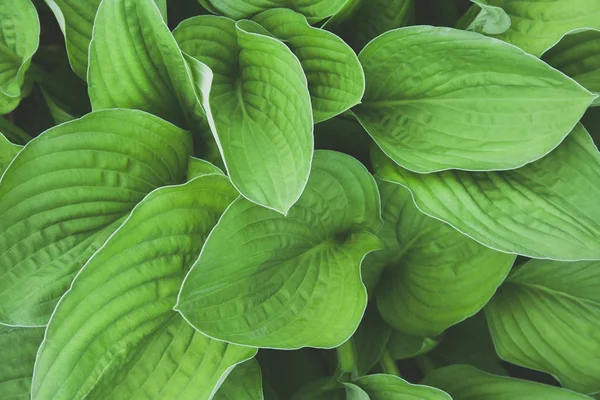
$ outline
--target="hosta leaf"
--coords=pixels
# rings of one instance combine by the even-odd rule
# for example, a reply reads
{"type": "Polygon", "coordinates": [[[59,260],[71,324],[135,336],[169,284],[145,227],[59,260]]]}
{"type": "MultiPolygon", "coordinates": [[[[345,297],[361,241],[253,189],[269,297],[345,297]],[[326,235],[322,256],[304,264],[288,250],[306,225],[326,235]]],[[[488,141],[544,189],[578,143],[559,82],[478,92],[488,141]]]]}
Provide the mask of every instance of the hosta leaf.
{"type": "Polygon", "coordinates": [[[254,358],[235,367],[226,379],[212,400],[263,400],[262,380],[260,367],[258,363],[254,358]]]}
{"type": "Polygon", "coordinates": [[[23,147],[24,146],[17,145],[12,143],[0,132],[0,177],[11,162],[23,147]]]}
{"type": "Polygon", "coordinates": [[[196,85],[205,80],[204,88],[198,87],[202,93],[210,124],[232,182],[245,197],[256,203],[285,214],[297,200],[305,187],[310,169],[313,147],[311,106],[306,80],[299,61],[283,43],[272,37],[259,25],[251,21],[241,21],[237,23],[224,17],[200,16],[186,20],[177,27],[174,34],[184,52],[200,62],[195,63],[190,59],[196,85]],[[202,70],[201,62],[213,71],[202,70]]]}
{"type": "Polygon", "coordinates": [[[29,0],[12,0],[0,2],[0,115],[9,113],[18,105],[21,98],[25,79],[25,75],[31,63],[31,59],[38,48],[40,31],[39,19],[34,4],[29,0]]]}
{"type": "Polygon", "coordinates": [[[459,22],[458,26],[463,29],[489,35],[499,35],[510,29],[512,21],[509,15],[500,7],[489,5],[487,0],[470,0],[475,4],[465,15],[459,22]]]}
{"type": "Polygon", "coordinates": [[[492,170],[516,168],[544,156],[558,145],[573,128],[596,96],[592,94],[568,77],[515,47],[475,33],[446,28],[416,26],[391,31],[382,35],[368,44],[359,55],[366,77],[366,90],[362,105],[353,108],[357,118],[385,153],[403,167],[415,172],[431,172],[449,169],[492,170]]]}
{"type": "Polygon", "coordinates": [[[0,365],[0,393],[3,399],[20,400],[30,400],[30,393],[31,381],[36,353],[44,335],[44,328],[13,328],[0,325],[0,359],[2,362],[0,365]]]}
{"type": "Polygon", "coordinates": [[[515,256],[489,249],[444,223],[421,213],[413,203],[410,192],[402,186],[379,180],[378,184],[382,200],[383,227],[377,234],[384,244],[384,250],[368,255],[362,269],[383,268],[381,281],[374,292],[378,307],[384,319],[395,329],[414,336],[437,336],[449,327],[476,313],[485,305],[505,278],[515,260],[515,256]]]}
{"type": "Polygon", "coordinates": [[[379,248],[380,244],[374,235],[380,224],[379,198],[374,180],[362,164],[344,154],[328,151],[317,151],[315,155],[312,172],[307,186],[299,201],[290,211],[287,217],[240,198],[229,207],[207,241],[198,260],[186,278],[179,295],[177,308],[190,323],[203,333],[220,340],[259,347],[290,349],[308,346],[329,348],[338,346],[347,340],[356,329],[366,307],[366,291],[360,279],[360,263],[366,254],[379,248]]]}
{"type": "Polygon", "coordinates": [[[99,7],[94,25],[93,37],[90,44],[90,62],[88,75],[89,93],[93,109],[128,108],[144,110],[167,120],[180,126],[189,126],[203,118],[200,103],[194,90],[191,78],[181,51],[164,21],[158,8],[152,0],[103,0],[99,7]]]}
{"type": "Polygon", "coordinates": [[[288,8],[304,15],[312,22],[316,22],[332,15],[342,8],[347,0],[271,0],[267,1],[263,0],[201,0],[209,5],[208,9],[234,19],[241,19],[251,17],[263,11],[274,8],[288,8]]]}
{"type": "Polygon", "coordinates": [[[600,209],[597,205],[597,200],[600,196],[600,155],[584,128],[579,124],[559,147],[544,158],[517,170],[494,172],[447,171],[430,175],[415,174],[397,166],[380,152],[375,152],[373,160],[378,177],[410,188],[419,209],[425,213],[448,223],[481,243],[504,252],[521,254],[532,257],[565,260],[600,259],[600,209]]]}
{"type": "Polygon", "coordinates": [[[195,178],[202,175],[215,174],[220,174],[224,175],[223,171],[219,168],[211,163],[205,160],[199,159],[191,156],[188,166],[188,171],[187,176],[188,180],[195,178]]]}
{"type": "Polygon", "coordinates": [[[36,362],[31,395],[36,399],[136,399],[209,399],[233,366],[255,355],[256,350],[215,341],[197,332],[172,310],[181,283],[188,269],[197,257],[204,241],[222,213],[238,194],[223,175],[207,175],[195,179],[183,185],[161,188],[148,195],[135,209],[123,224],[88,262],[74,280],[70,290],[63,296],[51,318],[36,362]]]}
{"type": "Polygon", "coordinates": [[[450,396],[441,390],[431,387],[411,384],[402,379],[392,375],[377,374],[360,378],[353,383],[361,388],[368,396],[365,400],[410,400],[414,399],[427,400],[453,400],[450,396]]]}
{"type": "Polygon", "coordinates": [[[435,370],[427,375],[422,383],[440,388],[450,394],[454,400],[530,400],[534,399],[555,400],[590,400],[588,396],[557,387],[545,385],[530,381],[488,374],[466,365],[454,365],[435,370]]]}
{"type": "MultiPolygon", "coordinates": [[[[502,8],[511,19],[511,27],[503,33],[494,35],[494,37],[515,45],[529,53],[539,57],[558,42],[564,35],[573,30],[583,28],[600,28],[600,3],[595,0],[540,0],[536,1],[524,0],[485,0],[488,6],[502,8]]],[[[479,5],[475,4],[471,7],[479,9],[479,5]]]]}
{"type": "Polygon", "coordinates": [[[485,309],[496,349],[502,358],[512,363],[551,373],[566,387],[584,393],[600,392],[600,280],[600,261],[588,261],[569,263],[545,260],[532,260],[515,270],[485,309]]]}
{"type": "Polygon", "coordinates": [[[408,335],[396,330],[393,330],[388,343],[388,349],[392,358],[398,360],[412,358],[432,351],[440,342],[438,338],[421,337],[408,335]]]}
{"type": "Polygon", "coordinates": [[[311,27],[304,16],[288,9],[272,9],[257,15],[253,19],[275,36],[286,44],[299,59],[307,79],[315,122],[320,122],[331,118],[343,112],[359,103],[364,92],[365,86],[365,80],[362,68],[355,53],[342,39],[331,33],[321,29],[311,27]]]}
{"type": "Polygon", "coordinates": [[[91,113],[82,118],[50,129],[27,144],[7,169],[0,182],[0,276],[0,321],[11,324],[26,325],[40,325],[46,323],[58,299],[68,287],[74,275],[117,227],[136,204],[148,193],[158,187],[183,181],[192,146],[190,134],[154,116],[135,110],[110,110],[91,113]]]}
{"type": "Polygon", "coordinates": [[[384,322],[374,304],[368,306],[359,326],[352,339],[356,355],[356,372],[358,376],[366,376],[380,359],[386,348],[392,332],[391,328],[384,322]]]}

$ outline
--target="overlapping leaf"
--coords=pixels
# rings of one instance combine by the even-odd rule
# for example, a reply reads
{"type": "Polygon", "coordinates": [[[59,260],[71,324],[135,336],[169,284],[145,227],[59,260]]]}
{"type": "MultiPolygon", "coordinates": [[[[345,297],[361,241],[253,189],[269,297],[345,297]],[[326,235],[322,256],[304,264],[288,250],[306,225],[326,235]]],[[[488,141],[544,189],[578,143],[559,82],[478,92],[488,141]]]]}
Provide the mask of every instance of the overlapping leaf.
{"type": "Polygon", "coordinates": [[[346,341],[356,329],[366,306],[366,291],[360,277],[360,263],[366,254],[379,248],[380,244],[374,235],[380,224],[379,198],[375,182],[363,165],[348,156],[330,151],[318,151],[315,155],[311,176],[303,195],[286,217],[240,198],[231,205],[211,234],[198,260],[186,278],[179,295],[177,308],[192,325],[202,332],[217,339],[251,346],[288,349],[303,347],[335,347],[346,341]]]}
{"type": "MultiPolygon", "coordinates": [[[[364,400],[407,400],[411,399],[434,400],[453,400],[448,394],[438,389],[421,385],[415,385],[395,376],[382,374],[377,374],[360,378],[353,383],[362,389],[368,396],[364,400]]],[[[353,397],[348,395],[347,400],[363,400],[360,396],[353,397]]]]}
{"type": "Polygon", "coordinates": [[[373,159],[378,176],[385,180],[398,183],[409,188],[419,209],[429,215],[448,223],[481,243],[504,252],[521,254],[532,257],[565,260],[600,259],[600,209],[597,205],[597,200],[600,196],[600,154],[583,127],[579,124],[559,147],[547,156],[522,168],[510,171],[486,172],[447,171],[428,175],[416,174],[399,167],[380,152],[374,152],[373,159]]]}
{"type": "Polygon", "coordinates": [[[26,325],[41,325],[46,323],[58,299],[68,287],[74,275],[117,227],[136,204],[148,193],[158,187],[183,181],[192,146],[190,134],[154,116],[135,110],[106,110],[92,113],[80,119],[52,128],[27,144],[14,160],[0,181],[0,306],[0,321],[11,324],[26,325]]]}
{"type": "Polygon", "coordinates": [[[463,17],[458,24],[460,28],[484,34],[495,35],[499,35],[507,31],[511,26],[512,22],[510,16],[500,7],[489,5],[487,0],[470,0],[475,4],[463,17]]]}
{"type": "Polygon", "coordinates": [[[530,368],[549,372],[558,378],[565,387],[584,393],[600,392],[600,261],[590,261],[570,263],[542,260],[532,260],[515,270],[485,309],[493,339],[499,355],[507,361],[530,368]]]}
{"type": "Polygon", "coordinates": [[[201,0],[209,10],[226,16],[235,19],[249,18],[263,11],[274,8],[288,8],[304,15],[312,22],[316,22],[332,15],[342,8],[347,0],[272,0],[268,1],[262,0],[201,0]]]}
{"type": "Polygon", "coordinates": [[[18,400],[29,400],[32,375],[36,353],[39,346],[43,338],[44,332],[44,328],[13,328],[0,325],[0,361],[0,394],[3,399],[18,400]]]}
{"type": "Polygon", "coordinates": [[[384,250],[368,256],[363,267],[365,271],[372,269],[383,270],[381,280],[374,292],[378,307],[384,319],[396,329],[409,335],[425,337],[437,336],[450,326],[459,322],[479,311],[488,301],[507,275],[514,261],[515,256],[492,250],[480,244],[446,224],[421,213],[413,203],[410,192],[402,186],[378,180],[382,201],[384,224],[378,235],[384,244],[384,250]]]}
{"type": "Polygon", "coordinates": [[[406,359],[418,356],[429,352],[436,348],[439,344],[440,340],[436,338],[422,337],[407,335],[397,330],[393,330],[388,343],[388,350],[392,358],[396,360],[406,359]]]}
{"type": "Polygon", "coordinates": [[[316,28],[311,27],[304,16],[288,9],[276,9],[266,11],[252,18],[275,36],[286,44],[299,59],[307,79],[315,123],[329,119],[345,111],[360,102],[365,88],[365,80],[362,68],[355,53],[344,41],[332,33],[316,28]]]}
{"type": "Polygon", "coordinates": [[[204,107],[209,116],[209,122],[232,182],[245,197],[256,203],[285,214],[297,200],[305,187],[309,172],[313,149],[313,124],[309,94],[306,80],[299,61],[283,43],[271,36],[257,23],[245,20],[237,23],[224,17],[201,16],[187,19],[173,32],[183,51],[198,61],[188,59],[199,92],[203,95],[204,107]]]}
{"type": "Polygon", "coordinates": [[[386,349],[389,340],[393,330],[382,319],[374,304],[369,305],[357,330],[351,339],[356,353],[356,374],[359,376],[367,375],[380,359],[386,349]]]}
{"type": "Polygon", "coordinates": [[[215,400],[263,400],[262,380],[260,367],[257,361],[254,358],[235,367],[213,398],[215,400]]]}
{"type": "Polygon", "coordinates": [[[135,398],[210,399],[228,372],[237,364],[252,357],[257,350],[215,341],[197,332],[172,310],[181,283],[188,269],[197,257],[205,239],[226,208],[238,195],[225,176],[214,174],[199,177],[183,185],[158,189],[145,198],[106,243],[88,262],[75,279],[70,289],[61,300],[51,318],[35,366],[32,394],[35,399],[130,399],[135,398]]]}
{"type": "Polygon", "coordinates": [[[18,153],[24,146],[17,145],[12,143],[0,132],[0,177],[8,166],[18,153]]]}
{"type": "Polygon", "coordinates": [[[418,26],[390,31],[373,40],[359,55],[366,77],[366,91],[362,104],[354,108],[357,118],[385,153],[401,166],[415,172],[431,172],[449,169],[480,170],[499,170],[516,168],[542,157],[556,147],[573,128],[596,96],[563,74],[515,47],[475,33],[445,28],[418,26]]]}

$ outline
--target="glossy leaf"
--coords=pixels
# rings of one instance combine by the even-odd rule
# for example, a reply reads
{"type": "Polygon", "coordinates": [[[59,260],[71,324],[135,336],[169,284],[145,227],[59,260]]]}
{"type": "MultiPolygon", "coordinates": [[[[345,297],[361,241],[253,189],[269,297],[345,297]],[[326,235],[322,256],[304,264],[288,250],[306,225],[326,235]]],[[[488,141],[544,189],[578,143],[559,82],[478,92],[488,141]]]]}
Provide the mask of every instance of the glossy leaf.
{"type": "Polygon", "coordinates": [[[287,8],[293,10],[306,16],[311,22],[315,22],[335,14],[344,4],[348,0],[272,0],[268,1],[260,0],[200,0],[207,3],[208,9],[234,19],[241,19],[251,17],[263,11],[274,8],[287,8]]]}
{"type": "Polygon", "coordinates": [[[8,166],[18,153],[23,147],[19,145],[11,143],[1,132],[0,135],[0,177],[8,166]]]}
{"type": "Polygon", "coordinates": [[[496,349],[502,358],[512,363],[551,373],[566,387],[584,393],[600,392],[600,305],[600,261],[588,261],[571,263],[543,260],[532,260],[515,270],[490,303],[485,310],[496,349]]]}
{"type": "Polygon", "coordinates": [[[366,291],[360,277],[360,263],[366,254],[379,248],[380,244],[374,235],[380,224],[379,198],[374,180],[365,167],[350,157],[337,152],[319,151],[315,155],[311,177],[301,198],[286,217],[240,198],[231,205],[211,234],[198,260],[186,278],[179,295],[177,308],[190,323],[200,331],[219,340],[259,347],[290,349],[308,346],[327,348],[338,346],[347,340],[356,329],[366,307],[366,291]]]}
{"type": "Polygon", "coordinates": [[[0,393],[3,399],[18,400],[29,400],[32,375],[36,353],[45,333],[43,328],[13,328],[0,325],[0,361],[0,393]]]}
{"type": "Polygon", "coordinates": [[[31,0],[11,0],[0,2],[0,115],[10,113],[19,103],[24,91],[26,73],[31,63],[31,59],[38,48],[40,31],[39,21],[35,7],[31,0]]]}
{"type": "Polygon", "coordinates": [[[360,378],[353,383],[360,387],[368,395],[367,400],[409,400],[413,399],[428,400],[453,400],[449,395],[438,389],[421,385],[414,385],[396,376],[381,374],[377,374],[360,378]]]}
{"type": "Polygon", "coordinates": [[[204,241],[226,208],[238,196],[228,179],[221,175],[207,175],[195,179],[183,185],[161,188],[148,195],[134,210],[126,221],[85,265],[59,303],[51,318],[36,363],[31,395],[37,399],[130,399],[135,398],[210,399],[228,372],[237,364],[254,356],[257,350],[215,341],[197,332],[172,310],[180,285],[187,271],[197,257],[204,241]]]}
{"type": "Polygon", "coordinates": [[[504,252],[521,254],[532,257],[565,260],[600,259],[600,210],[597,206],[597,200],[600,196],[600,155],[584,128],[579,124],[562,144],[554,151],[544,158],[517,170],[497,172],[481,172],[449,171],[426,175],[412,173],[397,166],[380,152],[375,152],[373,160],[378,176],[386,180],[398,183],[409,188],[419,209],[425,213],[448,223],[481,243],[504,252]]]}
{"type": "Polygon", "coordinates": [[[269,35],[261,26],[251,21],[241,21],[237,23],[227,18],[212,16],[199,16],[187,20],[178,26],[174,34],[183,51],[200,62],[191,65],[197,86],[204,85],[199,91],[203,94],[204,107],[208,114],[210,125],[232,182],[244,197],[258,204],[285,214],[297,200],[305,187],[309,172],[313,149],[311,105],[306,80],[299,61],[283,43],[269,35]]]}
{"type": "Polygon", "coordinates": [[[378,181],[382,202],[383,227],[377,234],[384,244],[384,250],[368,255],[362,270],[383,269],[381,280],[374,292],[378,307],[384,319],[394,328],[409,335],[425,337],[437,336],[449,327],[478,312],[489,300],[507,275],[514,262],[515,256],[491,250],[459,232],[450,226],[420,212],[414,204],[409,191],[402,186],[384,181],[378,181]]]}
{"type": "Polygon", "coordinates": [[[424,173],[452,169],[475,170],[500,170],[516,168],[542,157],[555,148],[573,128],[596,96],[592,94],[568,77],[515,47],[475,33],[446,28],[417,26],[390,31],[373,40],[359,55],[366,77],[366,91],[362,104],[354,108],[357,118],[384,152],[398,164],[412,171],[424,173]]]}
{"type": "Polygon", "coordinates": [[[21,325],[45,325],[57,301],[68,287],[74,275],[117,227],[136,204],[148,193],[158,187],[183,181],[192,145],[190,134],[156,117],[139,111],[127,110],[109,110],[92,113],[82,118],[50,129],[27,144],[14,160],[0,180],[0,267],[0,322],[21,325]]]}
{"type": "Polygon", "coordinates": [[[252,359],[235,367],[226,379],[213,398],[213,400],[263,400],[262,380],[260,367],[257,361],[252,359]]]}
{"type": "Polygon", "coordinates": [[[331,33],[321,29],[311,27],[304,16],[288,9],[276,9],[265,11],[252,19],[260,24],[272,34],[286,44],[299,59],[307,79],[315,123],[329,119],[345,111],[359,103],[365,90],[365,80],[361,65],[354,51],[339,37],[331,33]]]}
{"type": "Polygon", "coordinates": [[[529,400],[533,399],[556,400],[591,400],[587,396],[557,387],[545,385],[530,381],[488,374],[471,367],[463,365],[454,365],[435,370],[427,375],[422,383],[440,388],[450,394],[453,400],[529,400]]]}

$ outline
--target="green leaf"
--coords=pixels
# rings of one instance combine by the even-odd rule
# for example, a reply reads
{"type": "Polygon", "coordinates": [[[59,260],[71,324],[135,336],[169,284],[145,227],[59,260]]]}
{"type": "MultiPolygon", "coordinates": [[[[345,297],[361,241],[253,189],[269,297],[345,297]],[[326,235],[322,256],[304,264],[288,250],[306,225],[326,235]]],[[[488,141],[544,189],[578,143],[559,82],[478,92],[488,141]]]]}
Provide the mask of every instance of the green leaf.
{"type": "Polygon", "coordinates": [[[213,398],[213,400],[263,400],[262,380],[260,367],[254,358],[235,367],[213,398]]]}
{"type": "Polygon", "coordinates": [[[117,227],[136,204],[148,193],[158,187],[183,181],[192,147],[190,134],[152,115],[132,110],[109,110],[91,113],[82,118],[50,129],[27,144],[7,169],[0,182],[0,266],[0,322],[28,326],[46,324],[58,299],[68,287],[74,275],[117,227]]]}
{"type": "Polygon", "coordinates": [[[396,376],[381,374],[366,376],[358,379],[353,383],[363,389],[368,396],[366,400],[410,400],[414,399],[427,400],[453,400],[448,394],[438,389],[421,385],[414,385],[396,376]]]}
{"type": "Polygon", "coordinates": [[[366,90],[362,105],[353,108],[357,118],[385,153],[400,165],[412,171],[424,173],[450,169],[479,170],[499,170],[517,168],[542,157],[555,148],[573,128],[596,97],[565,75],[515,47],[475,33],[446,28],[415,26],[387,32],[368,44],[359,55],[366,77],[366,90]]]}
{"type": "Polygon", "coordinates": [[[237,23],[227,18],[212,16],[199,16],[183,21],[174,32],[175,37],[184,52],[199,61],[189,60],[198,90],[203,96],[204,107],[207,112],[210,125],[232,182],[245,198],[258,204],[285,214],[301,195],[308,178],[313,149],[313,125],[309,94],[306,80],[299,61],[283,43],[267,34],[263,28],[251,21],[241,21],[237,23]]]}
{"type": "Polygon", "coordinates": [[[506,277],[514,262],[516,256],[495,251],[480,244],[446,224],[424,214],[414,205],[409,191],[402,186],[379,180],[378,184],[382,200],[383,226],[377,235],[384,244],[384,250],[367,256],[362,270],[376,269],[382,271],[382,279],[374,291],[379,310],[386,322],[396,329],[409,335],[427,337],[437,336],[449,327],[478,312],[489,300],[506,277]]]}
{"type": "Polygon", "coordinates": [[[260,207],[242,198],[235,201],[227,210],[207,241],[198,260],[184,281],[176,307],[189,322],[200,331],[219,340],[259,347],[291,349],[307,346],[325,348],[337,347],[348,339],[356,329],[364,312],[367,300],[366,291],[360,277],[360,263],[366,254],[381,247],[373,233],[380,227],[379,198],[375,182],[364,166],[347,155],[329,151],[316,151],[312,173],[305,191],[286,217],[274,211],[260,207]]]}
{"type": "Polygon", "coordinates": [[[435,370],[427,375],[422,382],[423,384],[437,387],[449,393],[454,400],[530,400],[534,399],[555,400],[590,400],[587,396],[564,389],[524,380],[488,374],[466,365],[454,365],[435,370]]]}
{"type": "Polygon", "coordinates": [[[23,146],[11,143],[1,132],[0,134],[0,177],[6,169],[10,163],[21,150],[23,146]]]}
{"type": "Polygon", "coordinates": [[[89,93],[93,109],[125,108],[138,109],[154,114],[179,126],[194,126],[204,119],[202,108],[193,86],[192,79],[180,49],[163,19],[158,8],[152,0],[103,0],[98,9],[94,25],[93,35],[89,49],[90,64],[88,73],[89,93]]]}
{"type": "Polygon", "coordinates": [[[204,175],[215,174],[219,174],[224,175],[223,171],[219,168],[213,164],[205,160],[200,159],[195,157],[190,157],[188,166],[187,179],[190,180],[199,176],[204,175]]]}
{"type": "Polygon", "coordinates": [[[296,392],[289,400],[347,400],[345,393],[343,388],[327,388],[330,378],[324,378],[308,384],[296,392]]]}
{"type": "Polygon", "coordinates": [[[354,52],[344,41],[334,34],[318,28],[311,27],[304,16],[288,9],[274,9],[263,12],[252,19],[261,25],[276,37],[285,43],[298,58],[306,75],[315,123],[329,119],[360,103],[365,87],[365,77],[357,56],[354,52]]]}
{"type": "Polygon", "coordinates": [[[382,179],[400,184],[409,188],[419,209],[428,215],[446,222],[485,245],[509,253],[514,253],[536,258],[550,258],[560,260],[600,259],[600,209],[597,205],[597,200],[600,196],[600,154],[582,125],[578,125],[557,149],[542,159],[516,170],[496,172],[483,172],[449,171],[426,175],[412,173],[397,166],[380,152],[373,154],[374,168],[382,179]]]}
{"type": "Polygon", "coordinates": [[[583,393],[600,392],[600,311],[600,261],[588,261],[569,263],[545,260],[532,260],[515,270],[485,309],[493,340],[499,355],[509,362],[530,368],[550,373],[560,381],[563,386],[583,393]]]}
{"type": "MultiPolygon", "coordinates": [[[[494,34],[494,37],[517,46],[534,56],[539,57],[558,42],[569,32],[581,28],[600,28],[600,3],[595,0],[573,0],[567,1],[555,0],[532,1],[528,0],[485,0],[489,7],[501,7],[511,20],[511,28],[500,34],[494,34]]],[[[473,8],[480,9],[480,5],[474,3],[473,8]]]]}
{"type": "Polygon", "coordinates": [[[367,375],[380,359],[386,348],[392,332],[391,328],[385,322],[381,317],[374,304],[369,305],[357,330],[352,337],[357,360],[356,371],[359,376],[367,375]]]}
{"type": "Polygon", "coordinates": [[[226,208],[239,195],[223,175],[207,175],[195,179],[183,185],[161,188],[152,192],[135,208],[129,217],[83,268],[59,303],[51,318],[36,362],[31,395],[37,399],[124,399],[143,398],[188,399],[210,399],[228,372],[237,364],[254,356],[257,350],[215,341],[196,331],[172,310],[181,283],[187,271],[197,257],[206,238],[226,208]]]}
{"type": "Polygon", "coordinates": [[[430,352],[439,344],[440,340],[436,338],[422,337],[408,335],[397,330],[393,330],[388,343],[388,349],[392,358],[395,360],[399,360],[411,358],[430,352]]]}
{"type": "Polygon", "coordinates": [[[500,7],[493,6],[489,5],[487,0],[470,0],[475,4],[458,23],[459,28],[479,33],[493,35],[499,35],[506,32],[511,26],[511,17],[500,7]]]}
{"type": "Polygon", "coordinates": [[[40,26],[38,17],[34,4],[29,0],[11,0],[0,2],[0,115],[10,113],[19,103],[24,91],[25,75],[31,64],[31,60],[39,45],[40,26]]]}
{"type": "Polygon", "coordinates": [[[211,11],[237,20],[251,17],[265,10],[276,8],[288,8],[306,16],[311,23],[316,22],[325,18],[333,15],[342,8],[347,0],[272,0],[268,1],[260,0],[200,0],[201,4],[206,3],[206,8],[211,11]]]}
{"type": "Polygon", "coordinates": [[[0,364],[0,392],[3,399],[20,400],[30,400],[30,394],[31,380],[36,353],[44,335],[44,328],[13,328],[0,325],[0,360],[3,360],[0,364]]]}

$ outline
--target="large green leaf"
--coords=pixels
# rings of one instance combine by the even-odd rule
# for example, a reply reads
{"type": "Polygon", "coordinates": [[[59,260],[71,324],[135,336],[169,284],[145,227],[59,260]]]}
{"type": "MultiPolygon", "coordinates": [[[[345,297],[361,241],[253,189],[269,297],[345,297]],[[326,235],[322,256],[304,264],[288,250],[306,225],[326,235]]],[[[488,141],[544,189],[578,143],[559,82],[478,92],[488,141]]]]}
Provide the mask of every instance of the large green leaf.
{"type": "Polygon", "coordinates": [[[421,383],[439,388],[450,394],[454,400],[531,400],[535,399],[554,400],[591,400],[588,396],[557,387],[545,385],[530,381],[493,375],[480,371],[472,367],[464,365],[454,365],[435,370],[427,375],[421,383]]]}
{"type": "MultiPolygon", "coordinates": [[[[600,3],[596,0],[539,0],[535,1],[527,0],[486,0],[485,3],[489,6],[502,8],[511,20],[510,28],[500,34],[493,34],[494,37],[515,45],[536,56],[540,56],[559,41],[564,35],[573,30],[583,28],[600,28],[600,3]]],[[[480,9],[481,5],[473,4],[473,8],[480,9]]],[[[481,0],[472,2],[480,4],[481,0]]]]}
{"type": "Polygon", "coordinates": [[[0,396],[2,399],[19,400],[29,400],[32,375],[36,353],[44,335],[44,328],[13,328],[0,325],[0,396]]]}
{"type": "Polygon", "coordinates": [[[59,303],[50,320],[36,363],[31,393],[35,399],[132,399],[136,398],[195,399],[209,399],[233,366],[255,355],[255,349],[215,341],[196,331],[172,310],[181,283],[187,271],[196,259],[205,240],[225,209],[238,195],[225,176],[214,174],[199,177],[183,185],[161,188],[148,195],[133,211],[130,216],[83,268],[59,303]]]}
{"type": "Polygon", "coordinates": [[[213,398],[213,400],[263,400],[262,380],[260,367],[254,358],[235,367],[231,373],[226,379],[213,398]]]}
{"type": "Polygon", "coordinates": [[[1,132],[0,134],[0,177],[6,169],[10,163],[21,150],[23,146],[11,143],[1,132]]]}
{"type": "Polygon", "coordinates": [[[600,261],[588,261],[569,263],[545,260],[532,260],[515,270],[485,309],[496,349],[502,358],[512,363],[551,373],[566,387],[584,393],[600,392],[600,261]]]}
{"type": "Polygon", "coordinates": [[[0,115],[10,113],[19,103],[24,91],[25,75],[31,63],[31,59],[38,48],[40,31],[39,19],[34,4],[29,0],[11,0],[0,2],[0,115]]]}
{"type": "Polygon", "coordinates": [[[424,214],[414,205],[409,191],[402,186],[379,180],[378,184],[382,200],[383,228],[376,234],[384,244],[384,250],[370,254],[363,265],[363,271],[383,269],[381,280],[374,292],[378,307],[384,319],[394,328],[409,335],[425,337],[437,336],[449,327],[478,312],[489,300],[506,277],[516,256],[496,251],[482,245],[446,224],[424,214]]]}
{"type": "Polygon", "coordinates": [[[481,243],[504,252],[520,254],[536,258],[548,258],[565,260],[600,259],[600,209],[597,204],[600,194],[600,154],[582,125],[578,125],[562,144],[554,151],[542,159],[516,170],[497,172],[482,172],[448,171],[428,175],[416,174],[399,167],[380,152],[373,153],[373,160],[378,176],[388,181],[398,183],[410,189],[420,210],[455,227],[481,243]]]}
{"type": "Polygon", "coordinates": [[[321,29],[311,27],[304,16],[288,9],[272,9],[257,15],[253,19],[275,36],[286,44],[299,59],[307,79],[315,122],[320,122],[331,118],[345,111],[359,103],[365,90],[365,80],[363,70],[355,53],[345,42],[334,34],[321,29]]]}
{"type": "Polygon", "coordinates": [[[286,8],[291,9],[306,16],[311,22],[315,22],[330,16],[334,14],[343,7],[346,0],[200,0],[201,3],[206,3],[213,11],[234,19],[248,18],[263,11],[274,8],[286,8]]]}
{"type": "Polygon", "coordinates": [[[316,151],[309,183],[297,204],[291,209],[287,217],[240,198],[229,207],[207,241],[198,260],[186,278],[179,295],[177,308],[190,323],[200,331],[219,340],[259,347],[290,349],[308,346],[329,348],[338,346],[347,340],[357,328],[366,306],[367,298],[365,288],[360,278],[360,263],[366,254],[381,247],[373,233],[380,225],[379,198],[375,182],[364,166],[347,155],[329,151],[316,151]]]}
{"type": "Polygon", "coordinates": [[[180,49],[163,19],[158,8],[152,0],[103,0],[98,8],[89,49],[90,64],[88,73],[89,93],[93,109],[128,108],[144,110],[178,125],[194,127],[203,120],[203,112],[184,59],[180,49]]]}
{"type": "Polygon", "coordinates": [[[271,36],[257,23],[245,20],[237,23],[227,18],[212,16],[199,16],[183,21],[174,32],[175,37],[184,52],[199,61],[190,60],[196,84],[203,95],[204,107],[209,116],[209,122],[232,182],[241,193],[251,201],[285,214],[301,195],[308,178],[313,149],[313,123],[307,82],[298,59],[283,43],[271,36]]]}
{"type": "MultiPolygon", "coordinates": [[[[415,399],[424,400],[453,400],[448,394],[438,389],[421,385],[415,385],[393,375],[377,374],[360,378],[353,383],[361,388],[368,396],[367,400],[411,400],[415,399]]],[[[353,400],[350,396],[347,400],[353,400]]]]}
{"type": "Polygon", "coordinates": [[[152,115],[132,110],[109,110],[91,113],[82,118],[50,129],[28,143],[16,157],[3,176],[0,183],[0,321],[10,324],[25,325],[45,325],[57,301],[67,288],[76,272],[118,226],[135,205],[148,193],[158,187],[184,181],[192,145],[190,134],[152,115]]]}
{"type": "Polygon", "coordinates": [[[362,105],[353,108],[357,118],[385,153],[403,167],[415,172],[431,172],[449,169],[480,170],[499,170],[516,168],[542,157],[555,148],[573,128],[596,97],[576,82],[534,57],[513,46],[475,33],[446,28],[418,26],[398,29],[385,33],[368,44],[359,55],[366,77],[366,90],[362,105]]]}

